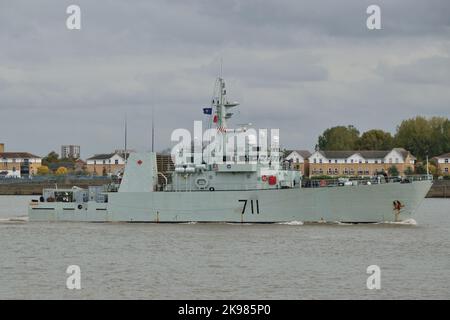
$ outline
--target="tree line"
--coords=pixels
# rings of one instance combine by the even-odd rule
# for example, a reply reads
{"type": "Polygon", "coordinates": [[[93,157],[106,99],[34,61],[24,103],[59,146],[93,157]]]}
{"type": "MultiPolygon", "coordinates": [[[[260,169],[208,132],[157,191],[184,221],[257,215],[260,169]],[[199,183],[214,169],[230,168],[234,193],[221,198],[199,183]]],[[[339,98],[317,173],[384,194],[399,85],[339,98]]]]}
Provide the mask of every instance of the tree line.
{"type": "Polygon", "coordinates": [[[430,158],[450,151],[450,120],[445,117],[433,117],[429,118],[418,116],[414,118],[404,120],[397,126],[395,135],[379,129],[371,129],[361,134],[359,130],[353,125],[343,126],[336,126],[325,130],[319,137],[316,149],[333,151],[356,150],[388,150],[397,147],[402,147],[409,151],[420,160],[424,160],[428,154],[430,158]]]}

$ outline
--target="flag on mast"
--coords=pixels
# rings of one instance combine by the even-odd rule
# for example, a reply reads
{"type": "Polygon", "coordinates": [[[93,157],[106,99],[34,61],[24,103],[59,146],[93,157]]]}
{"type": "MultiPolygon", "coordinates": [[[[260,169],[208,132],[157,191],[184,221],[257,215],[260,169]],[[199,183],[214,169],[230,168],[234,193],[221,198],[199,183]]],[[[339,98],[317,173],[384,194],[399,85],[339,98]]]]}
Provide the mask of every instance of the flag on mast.
{"type": "Polygon", "coordinates": [[[203,113],[207,115],[211,115],[212,113],[212,108],[203,108],[203,113]]]}

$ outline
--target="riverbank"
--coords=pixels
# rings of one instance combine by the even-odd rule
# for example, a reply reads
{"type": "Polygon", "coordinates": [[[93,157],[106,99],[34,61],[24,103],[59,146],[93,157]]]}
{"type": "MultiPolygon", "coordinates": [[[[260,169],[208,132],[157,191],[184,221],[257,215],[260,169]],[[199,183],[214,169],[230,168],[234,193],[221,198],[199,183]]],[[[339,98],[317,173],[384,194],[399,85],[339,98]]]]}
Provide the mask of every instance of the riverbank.
{"type": "Polygon", "coordinates": [[[426,197],[429,198],[450,198],[450,180],[435,180],[432,187],[426,197]]]}

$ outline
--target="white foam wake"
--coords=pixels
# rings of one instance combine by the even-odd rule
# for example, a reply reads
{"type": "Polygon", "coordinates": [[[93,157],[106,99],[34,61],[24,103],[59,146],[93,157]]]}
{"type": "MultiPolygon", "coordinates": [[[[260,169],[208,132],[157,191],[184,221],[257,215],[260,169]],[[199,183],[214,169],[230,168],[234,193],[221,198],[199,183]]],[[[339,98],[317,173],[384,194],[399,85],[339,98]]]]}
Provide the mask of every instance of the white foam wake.
{"type": "Polygon", "coordinates": [[[291,221],[287,222],[281,222],[276,224],[285,225],[289,225],[296,226],[303,225],[305,224],[301,221],[291,221]]]}
{"type": "Polygon", "coordinates": [[[411,218],[412,219],[408,219],[401,221],[397,222],[389,221],[382,222],[382,224],[386,224],[401,225],[410,225],[417,226],[418,224],[415,220],[411,218]]]}
{"type": "Polygon", "coordinates": [[[8,218],[2,218],[0,219],[0,223],[9,223],[24,222],[28,222],[28,217],[12,217],[8,218]]]}
{"type": "Polygon", "coordinates": [[[357,224],[350,223],[346,223],[338,221],[335,222],[336,225],[345,226],[352,226],[357,224]]]}

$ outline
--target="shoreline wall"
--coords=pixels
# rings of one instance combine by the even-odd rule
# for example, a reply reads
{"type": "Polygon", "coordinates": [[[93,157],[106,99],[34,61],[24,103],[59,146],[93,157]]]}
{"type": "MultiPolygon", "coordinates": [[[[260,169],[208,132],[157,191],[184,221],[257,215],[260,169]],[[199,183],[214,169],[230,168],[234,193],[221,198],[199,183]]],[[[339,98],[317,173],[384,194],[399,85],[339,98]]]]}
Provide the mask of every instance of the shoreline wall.
{"type": "Polygon", "coordinates": [[[427,198],[450,198],[450,180],[435,180],[432,187],[426,197],[427,198]]]}

